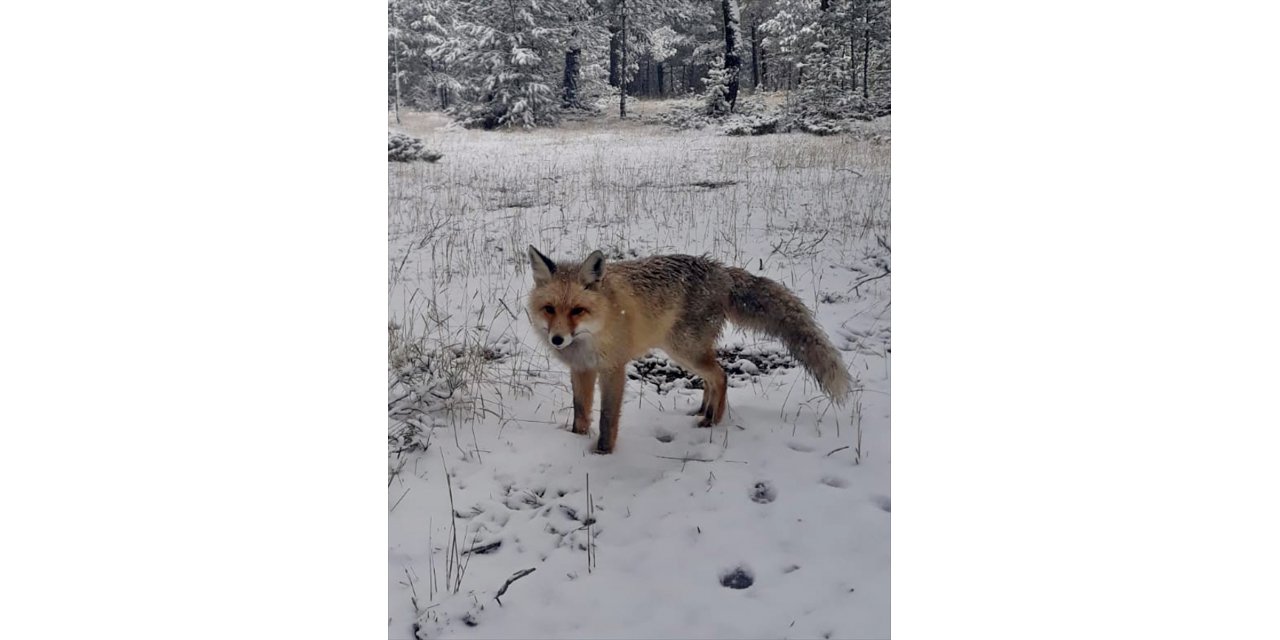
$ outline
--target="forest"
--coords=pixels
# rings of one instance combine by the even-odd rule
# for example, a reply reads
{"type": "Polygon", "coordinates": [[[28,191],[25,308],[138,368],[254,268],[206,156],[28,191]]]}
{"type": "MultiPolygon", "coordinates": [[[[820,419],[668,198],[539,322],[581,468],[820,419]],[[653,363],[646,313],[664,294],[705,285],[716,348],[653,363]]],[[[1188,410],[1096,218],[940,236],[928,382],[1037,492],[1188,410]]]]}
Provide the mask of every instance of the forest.
{"type": "Polygon", "coordinates": [[[801,129],[843,119],[869,119],[891,113],[890,2],[879,0],[390,0],[388,7],[388,107],[398,114],[401,108],[444,111],[466,126],[484,128],[553,126],[566,115],[611,110],[626,119],[628,99],[698,97],[690,117],[719,118],[764,110],[755,97],[775,92],[785,97],[780,112],[786,122],[801,129]]]}

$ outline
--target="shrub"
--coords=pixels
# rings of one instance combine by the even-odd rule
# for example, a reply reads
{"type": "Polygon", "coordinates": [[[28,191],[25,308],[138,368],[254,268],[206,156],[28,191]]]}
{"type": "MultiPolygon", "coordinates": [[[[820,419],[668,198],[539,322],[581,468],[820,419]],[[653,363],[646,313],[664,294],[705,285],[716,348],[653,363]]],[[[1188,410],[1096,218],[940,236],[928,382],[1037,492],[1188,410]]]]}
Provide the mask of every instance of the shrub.
{"type": "Polygon", "coordinates": [[[389,133],[388,141],[389,161],[400,162],[409,162],[419,160],[424,160],[428,162],[434,162],[440,159],[444,154],[426,149],[423,140],[398,133],[389,133]]]}

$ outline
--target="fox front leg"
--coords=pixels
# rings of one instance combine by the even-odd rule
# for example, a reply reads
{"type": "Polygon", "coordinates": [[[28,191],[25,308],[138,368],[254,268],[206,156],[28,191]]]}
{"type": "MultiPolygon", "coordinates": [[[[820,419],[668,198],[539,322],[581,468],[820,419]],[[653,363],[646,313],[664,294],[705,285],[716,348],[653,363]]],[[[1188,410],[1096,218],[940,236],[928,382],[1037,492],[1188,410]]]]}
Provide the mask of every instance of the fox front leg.
{"type": "Polygon", "coordinates": [[[573,401],[573,419],[572,430],[574,434],[588,434],[591,421],[591,413],[597,378],[596,370],[573,370],[571,374],[573,401]]]}
{"type": "Polygon", "coordinates": [[[597,449],[598,453],[611,453],[616,443],[618,427],[626,380],[625,368],[617,368],[600,372],[601,403],[600,414],[600,434],[597,449]]]}

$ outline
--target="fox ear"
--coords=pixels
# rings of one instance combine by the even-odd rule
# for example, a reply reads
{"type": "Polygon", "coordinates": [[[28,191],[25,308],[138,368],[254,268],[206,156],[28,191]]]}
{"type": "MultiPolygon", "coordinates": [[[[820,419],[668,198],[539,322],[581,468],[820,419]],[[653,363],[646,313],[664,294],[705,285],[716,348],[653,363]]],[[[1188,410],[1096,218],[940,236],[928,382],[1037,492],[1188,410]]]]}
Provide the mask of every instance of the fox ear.
{"type": "Polygon", "coordinates": [[[556,270],[556,265],[552,260],[541,253],[530,244],[528,251],[534,280],[536,284],[542,284],[549,281],[556,270]]]}
{"type": "Polygon", "coordinates": [[[600,282],[604,273],[605,259],[602,251],[596,250],[589,255],[582,263],[579,270],[579,277],[582,284],[588,288],[600,282]]]}

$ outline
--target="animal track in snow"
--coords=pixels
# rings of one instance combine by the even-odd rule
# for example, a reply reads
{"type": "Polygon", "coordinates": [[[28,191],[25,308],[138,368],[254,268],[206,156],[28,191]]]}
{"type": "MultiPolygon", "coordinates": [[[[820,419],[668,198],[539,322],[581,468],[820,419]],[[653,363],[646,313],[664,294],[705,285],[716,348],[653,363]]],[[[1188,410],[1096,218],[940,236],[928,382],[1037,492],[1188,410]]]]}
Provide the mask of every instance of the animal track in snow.
{"type": "Polygon", "coordinates": [[[731,589],[745,589],[751,586],[754,582],[754,576],[750,568],[744,565],[740,565],[732,569],[722,571],[719,578],[722,585],[731,589]]]}
{"type": "Polygon", "coordinates": [[[813,446],[798,440],[794,440],[787,443],[787,447],[798,452],[810,452],[814,450],[813,446]]]}
{"type": "Polygon", "coordinates": [[[757,503],[766,504],[774,501],[777,496],[777,490],[771,482],[762,480],[755,483],[750,493],[751,500],[757,503]]]}
{"type": "Polygon", "coordinates": [[[861,330],[842,328],[835,330],[839,339],[835,346],[842,351],[855,351],[864,355],[879,356],[890,350],[891,340],[891,329],[887,325],[880,328],[861,330]]]}
{"type": "Polygon", "coordinates": [[[821,483],[828,486],[836,488],[846,488],[848,485],[848,481],[843,478],[835,476],[825,476],[821,479],[821,483]]]}

